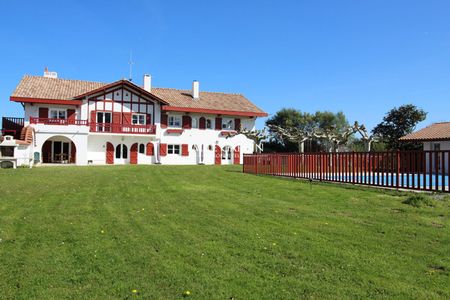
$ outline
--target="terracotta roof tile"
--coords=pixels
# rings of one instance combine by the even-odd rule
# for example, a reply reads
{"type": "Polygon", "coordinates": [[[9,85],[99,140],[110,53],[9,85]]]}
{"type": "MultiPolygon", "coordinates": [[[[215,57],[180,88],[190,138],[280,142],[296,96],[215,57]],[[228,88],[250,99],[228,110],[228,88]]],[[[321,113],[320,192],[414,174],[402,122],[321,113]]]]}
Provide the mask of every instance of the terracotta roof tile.
{"type": "MultiPolygon", "coordinates": [[[[251,113],[258,115],[266,114],[241,94],[236,94],[213,92],[200,92],[199,99],[193,99],[190,90],[182,90],[170,88],[152,88],[152,94],[169,103],[169,106],[197,109],[202,109],[232,111],[251,113]]],[[[10,97],[21,98],[47,99],[70,100],[80,95],[107,85],[107,83],[73,80],[49,78],[40,76],[33,76],[25,75],[10,97]]]]}
{"type": "Polygon", "coordinates": [[[400,141],[422,141],[445,140],[450,140],[450,122],[441,122],[439,123],[435,123],[429,126],[418,131],[412,133],[400,138],[400,141]]]}

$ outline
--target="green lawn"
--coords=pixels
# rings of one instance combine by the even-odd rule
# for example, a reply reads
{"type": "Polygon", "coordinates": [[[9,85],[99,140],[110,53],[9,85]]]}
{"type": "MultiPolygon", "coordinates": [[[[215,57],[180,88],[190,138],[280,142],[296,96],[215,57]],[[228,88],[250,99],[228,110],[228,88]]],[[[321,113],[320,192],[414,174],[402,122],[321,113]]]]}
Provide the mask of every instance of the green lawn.
{"type": "Polygon", "coordinates": [[[88,299],[125,298],[177,299],[188,289],[191,293],[189,299],[264,299],[333,298],[450,298],[450,200],[435,201],[435,207],[415,208],[402,202],[406,196],[400,193],[316,183],[243,174],[240,167],[190,166],[114,166],[110,167],[62,167],[7,170],[0,170],[0,298],[84,298],[88,299]]]}

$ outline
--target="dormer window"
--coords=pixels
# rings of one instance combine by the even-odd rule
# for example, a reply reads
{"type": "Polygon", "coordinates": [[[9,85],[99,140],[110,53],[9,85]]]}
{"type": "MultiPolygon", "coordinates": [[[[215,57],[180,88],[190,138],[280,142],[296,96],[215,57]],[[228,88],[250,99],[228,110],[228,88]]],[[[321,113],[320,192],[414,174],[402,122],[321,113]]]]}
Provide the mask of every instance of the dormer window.
{"type": "Polygon", "coordinates": [[[174,128],[181,128],[182,120],[181,116],[169,116],[168,121],[168,126],[174,128]]]}

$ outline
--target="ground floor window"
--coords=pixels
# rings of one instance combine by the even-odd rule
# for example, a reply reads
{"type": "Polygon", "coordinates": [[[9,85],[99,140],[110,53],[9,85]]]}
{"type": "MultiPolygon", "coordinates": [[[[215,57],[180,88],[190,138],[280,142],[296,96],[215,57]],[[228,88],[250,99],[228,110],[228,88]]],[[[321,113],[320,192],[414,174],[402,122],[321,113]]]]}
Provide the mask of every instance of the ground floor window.
{"type": "Polygon", "coordinates": [[[116,158],[119,159],[127,159],[128,157],[128,151],[127,146],[123,144],[120,144],[116,146],[116,158]]]}
{"type": "Polygon", "coordinates": [[[168,154],[178,154],[182,153],[180,151],[180,145],[176,145],[170,144],[168,146],[168,154]]]}
{"type": "Polygon", "coordinates": [[[144,144],[140,144],[139,147],[139,153],[144,154],[145,154],[145,145],[144,144]]]}
{"type": "Polygon", "coordinates": [[[231,160],[232,156],[232,152],[231,147],[227,146],[225,146],[222,150],[222,159],[225,160],[231,160]]]}
{"type": "Polygon", "coordinates": [[[7,146],[4,146],[0,147],[0,157],[14,157],[14,147],[7,146]]]}

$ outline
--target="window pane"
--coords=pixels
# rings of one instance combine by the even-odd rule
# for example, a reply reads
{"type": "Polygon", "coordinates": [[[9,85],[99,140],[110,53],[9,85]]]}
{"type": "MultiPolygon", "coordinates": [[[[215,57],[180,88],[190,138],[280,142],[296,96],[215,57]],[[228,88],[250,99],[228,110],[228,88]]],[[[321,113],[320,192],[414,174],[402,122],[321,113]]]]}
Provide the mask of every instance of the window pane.
{"type": "Polygon", "coordinates": [[[143,115],[139,115],[139,124],[144,125],[145,125],[145,116],[143,115]]]}
{"type": "Polygon", "coordinates": [[[55,120],[58,116],[58,112],[55,110],[51,110],[50,113],[50,118],[55,118],[55,120]]]}
{"type": "Polygon", "coordinates": [[[140,144],[139,149],[139,153],[144,154],[145,154],[145,145],[144,144],[140,144]]]}
{"type": "Polygon", "coordinates": [[[212,128],[211,125],[211,121],[212,120],[208,119],[206,121],[206,128],[211,129],[212,128]]]}
{"type": "Polygon", "coordinates": [[[117,145],[116,150],[116,157],[117,159],[121,158],[121,145],[119,145],[121,144],[117,145]]]}
{"type": "Polygon", "coordinates": [[[65,119],[66,117],[66,112],[62,110],[60,110],[59,113],[59,119],[65,119]]]}
{"type": "Polygon", "coordinates": [[[138,116],[136,115],[132,115],[132,124],[137,124],[138,122],[138,116]]]}
{"type": "Polygon", "coordinates": [[[174,153],[176,154],[180,154],[180,145],[174,145],[174,153]]]}

